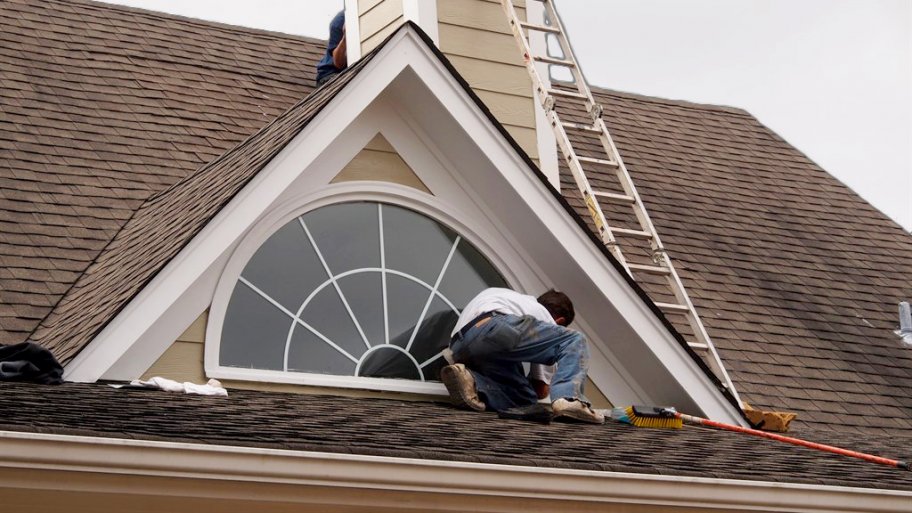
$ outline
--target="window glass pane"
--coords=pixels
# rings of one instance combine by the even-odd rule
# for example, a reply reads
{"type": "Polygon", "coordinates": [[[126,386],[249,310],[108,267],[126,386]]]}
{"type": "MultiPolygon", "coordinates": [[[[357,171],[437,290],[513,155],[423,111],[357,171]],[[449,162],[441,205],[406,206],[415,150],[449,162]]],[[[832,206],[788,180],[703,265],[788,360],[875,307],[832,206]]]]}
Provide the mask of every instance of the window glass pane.
{"type": "Polygon", "coordinates": [[[421,324],[409,351],[421,365],[448,346],[450,335],[458,317],[457,313],[450,309],[448,305],[438,297],[431,303],[428,312],[421,324]]]}
{"type": "Polygon", "coordinates": [[[442,280],[438,290],[453,303],[459,310],[463,309],[474,296],[483,289],[490,287],[506,287],[507,285],[505,281],[481,253],[465,240],[461,240],[442,280]]]}
{"type": "Polygon", "coordinates": [[[227,366],[275,370],[282,370],[284,365],[284,349],[292,319],[243,283],[238,282],[233,291],[226,314],[222,335],[219,356],[221,365],[227,366]]]}
{"type": "Polygon", "coordinates": [[[411,281],[396,275],[388,274],[387,279],[387,290],[389,310],[389,318],[391,343],[405,348],[409,340],[430,293],[428,289],[411,281]]]}
{"type": "Polygon", "coordinates": [[[279,303],[292,312],[297,311],[305,297],[318,285],[326,279],[326,274],[322,269],[316,255],[301,226],[295,221],[284,226],[271,236],[267,240],[257,251],[242,272],[242,276],[279,303]]]}
{"type": "Polygon", "coordinates": [[[353,375],[357,364],[348,358],[335,348],[328,344],[298,323],[294,330],[288,356],[288,370],[293,371],[337,375],[353,375]]]}
{"type": "Polygon", "coordinates": [[[359,376],[368,377],[377,377],[410,379],[417,380],[421,379],[418,369],[412,360],[407,355],[400,351],[389,347],[381,347],[367,355],[359,370],[359,376]]]}
{"type": "Polygon", "coordinates": [[[303,219],[315,241],[317,247],[333,274],[337,274],[354,269],[380,266],[380,256],[378,206],[374,203],[345,203],[321,208],[304,215],[303,219]]]}
{"type": "Polygon", "coordinates": [[[383,300],[381,278],[381,272],[367,272],[347,276],[340,279],[338,283],[352,310],[361,327],[372,346],[385,343],[383,300]]]}
{"type": "Polygon", "coordinates": [[[456,234],[434,221],[412,211],[397,207],[384,205],[383,210],[384,232],[384,240],[386,252],[386,266],[391,269],[402,271],[433,285],[437,279],[455,240],[456,234]]]}
{"type": "Polygon", "coordinates": [[[346,310],[336,290],[332,285],[328,285],[315,296],[305,308],[300,317],[306,323],[347,352],[357,360],[367,348],[356,328],[351,317],[346,310]]]}

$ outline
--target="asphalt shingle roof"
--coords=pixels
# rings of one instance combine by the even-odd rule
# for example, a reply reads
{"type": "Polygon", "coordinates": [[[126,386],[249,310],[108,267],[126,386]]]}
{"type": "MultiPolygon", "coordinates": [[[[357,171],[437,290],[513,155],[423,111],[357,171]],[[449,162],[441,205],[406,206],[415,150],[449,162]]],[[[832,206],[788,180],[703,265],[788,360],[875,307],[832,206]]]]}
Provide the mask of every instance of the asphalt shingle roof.
{"type": "MultiPolygon", "coordinates": [[[[612,422],[598,426],[555,422],[549,425],[500,419],[495,414],[463,411],[445,404],[232,390],[227,398],[175,394],[155,390],[115,389],[103,384],[66,384],[58,386],[0,383],[0,426],[2,430],[284,449],[294,450],[604,471],[905,490],[912,490],[912,472],[737,433],[692,426],[679,430],[639,428],[612,422]]],[[[811,433],[816,441],[908,461],[912,437],[876,441],[831,433],[811,433]]]]}
{"type": "MultiPolygon", "coordinates": [[[[912,236],[743,110],[659,99],[595,89],[605,120],[652,219],[742,398],[758,408],[800,412],[794,428],[804,425],[865,432],[904,433],[912,427],[912,350],[903,346],[893,332],[898,326],[897,303],[912,297],[912,236]]],[[[570,175],[563,173],[564,194],[582,216],[589,219],[570,175]]],[[[681,320],[668,316],[682,334],[690,330],[681,320]]],[[[567,113],[581,120],[583,115],[567,108],[567,113]]]]}
{"type": "MultiPolygon", "coordinates": [[[[77,0],[12,1],[0,3],[0,232],[0,343],[20,342],[29,336],[51,347],[64,362],[73,356],[262,164],[328,97],[314,96],[277,118],[311,92],[313,66],[322,52],[323,42],[77,0]],[[152,258],[139,258],[143,236],[160,243],[152,258]],[[168,210],[198,202],[192,223],[168,210]],[[206,185],[203,177],[224,170],[233,179],[206,185]],[[268,124],[267,128],[211,165],[214,160],[268,124]]],[[[896,302],[912,297],[912,275],[903,270],[912,259],[912,237],[744,111],[651,98],[596,89],[606,120],[655,223],[743,398],[758,407],[798,411],[800,432],[811,428],[901,436],[912,426],[912,355],[890,331],[896,327],[896,302]]],[[[567,199],[580,206],[569,185],[567,199]]]]}
{"type": "Polygon", "coordinates": [[[78,0],[25,1],[11,0],[0,3],[0,223],[0,343],[23,342],[144,201],[235,146],[313,90],[313,70],[326,45],[321,41],[205,22],[157,13],[78,0]]]}

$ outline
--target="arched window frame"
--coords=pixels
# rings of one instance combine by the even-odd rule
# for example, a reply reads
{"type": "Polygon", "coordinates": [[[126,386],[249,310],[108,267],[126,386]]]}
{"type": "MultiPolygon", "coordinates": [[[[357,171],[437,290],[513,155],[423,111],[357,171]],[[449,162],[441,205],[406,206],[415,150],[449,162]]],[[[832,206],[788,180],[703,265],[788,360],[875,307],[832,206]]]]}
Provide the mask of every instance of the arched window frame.
{"type": "Polygon", "coordinates": [[[259,248],[272,234],[297,217],[326,206],[349,202],[365,201],[385,203],[413,210],[448,227],[481,252],[512,287],[521,282],[511,270],[515,267],[501,257],[513,253],[489,226],[476,220],[460,207],[412,188],[384,182],[351,182],[329,185],[314,193],[292,198],[280,204],[251,227],[229,257],[216,287],[207,322],[204,360],[206,376],[222,379],[339,388],[351,388],[437,395],[446,395],[445,389],[440,383],[393,379],[346,376],[220,366],[219,354],[222,330],[231,294],[245,266],[259,248]]]}

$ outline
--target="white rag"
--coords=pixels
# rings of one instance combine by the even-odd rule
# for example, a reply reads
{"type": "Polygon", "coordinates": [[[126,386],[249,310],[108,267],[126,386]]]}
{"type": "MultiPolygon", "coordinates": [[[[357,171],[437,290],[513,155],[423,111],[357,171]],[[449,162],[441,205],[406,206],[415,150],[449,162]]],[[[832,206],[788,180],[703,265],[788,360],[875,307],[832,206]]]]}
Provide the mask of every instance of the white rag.
{"type": "Polygon", "coordinates": [[[146,381],[138,380],[134,380],[129,384],[132,386],[139,386],[149,388],[157,388],[165,391],[174,392],[182,392],[187,394],[191,394],[228,397],[228,392],[217,379],[209,379],[207,383],[202,385],[189,382],[182,383],[159,376],[155,376],[146,381]]]}

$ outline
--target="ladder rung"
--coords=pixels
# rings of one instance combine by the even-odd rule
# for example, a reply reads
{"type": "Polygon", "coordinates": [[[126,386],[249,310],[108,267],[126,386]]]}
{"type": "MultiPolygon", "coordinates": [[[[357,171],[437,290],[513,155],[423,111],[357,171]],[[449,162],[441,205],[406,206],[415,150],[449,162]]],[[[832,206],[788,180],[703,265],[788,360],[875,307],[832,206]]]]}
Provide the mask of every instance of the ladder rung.
{"type": "Polygon", "coordinates": [[[628,268],[634,271],[658,275],[666,275],[670,274],[669,268],[663,266],[635,264],[629,263],[628,268]]]}
{"type": "Polygon", "coordinates": [[[616,161],[604,159],[593,158],[591,157],[579,156],[578,159],[582,162],[592,163],[595,164],[612,166],[617,167],[618,165],[616,161]]]}
{"type": "Polygon", "coordinates": [[[574,62],[569,60],[560,59],[547,56],[534,56],[533,59],[537,61],[549,64],[562,66],[570,68],[575,68],[576,66],[574,62]]]}
{"type": "Polygon", "coordinates": [[[688,342],[688,345],[692,348],[698,350],[703,350],[705,351],[709,349],[708,345],[704,343],[692,342],[688,342]]]}
{"type": "Polygon", "coordinates": [[[577,123],[567,122],[563,122],[562,125],[566,128],[574,129],[575,130],[591,132],[596,133],[601,133],[601,130],[597,128],[590,125],[585,125],[577,123]]]}
{"type": "Polygon", "coordinates": [[[628,236],[637,238],[646,239],[652,239],[652,234],[648,232],[639,230],[626,229],[622,228],[611,228],[611,231],[615,234],[628,236]]]}
{"type": "Polygon", "coordinates": [[[655,302],[656,306],[661,310],[666,313],[685,314],[691,310],[685,305],[669,303],[665,303],[655,302]]]}
{"type": "Polygon", "coordinates": [[[560,89],[549,89],[545,92],[550,95],[567,97],[585,100],[589,100],[587,96],[579,93],[571,91],[567,91],[560,89]]]}
{"type": "Polygon", "coordinates": [[[545,25],[541,25],[524,22],[520,22],[520,26],[529,29],[541,32],[545,32],[549,33],[560,34],[561,32],[558,28],[550,26],[545,25]]]}
{"type": "Polygon", "coordinates": [[[597,196],[601,198],[605,198],[611,202],[622,203],[634,204],[636,202],[635,198],[631,196],[607,192],[593,191],[593,195],[597,196]]]}

